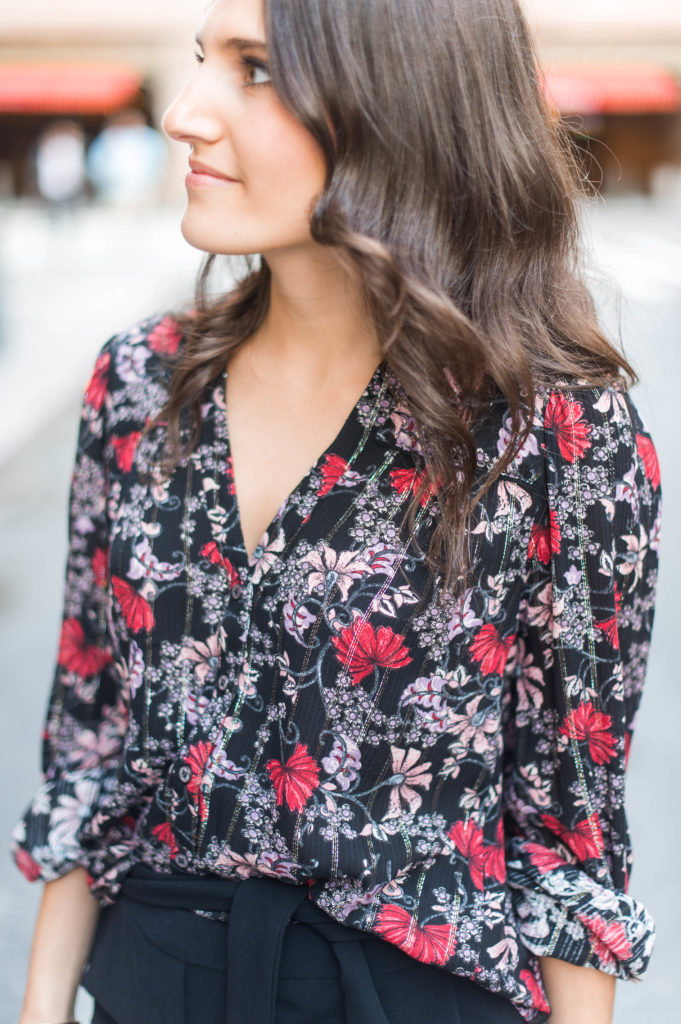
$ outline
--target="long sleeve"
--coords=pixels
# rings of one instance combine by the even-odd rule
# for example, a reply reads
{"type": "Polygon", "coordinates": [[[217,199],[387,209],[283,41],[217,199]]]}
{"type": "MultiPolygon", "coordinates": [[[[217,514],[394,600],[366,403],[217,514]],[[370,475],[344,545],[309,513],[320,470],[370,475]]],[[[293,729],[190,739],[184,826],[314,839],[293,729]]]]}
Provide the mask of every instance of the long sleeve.
{"type": "Polygon", "coordinates": [[[69,533],[62,626],[54,678],[48,701],[42,748],[43,783],[11,834],[11,849],[18,867],[30,881],[56,879],[78,864],[88,866],[79,839],[82,829],[114,784],[126,727],[126,704],[115,662],[110,630],[107,571],[109,536],[107,513],[108,476],[104,459],[110,354],[106,345],[101,351],[83,400],[77,449],[70,490],[69,533]]]}
{"type": "Polygon", "coordinates": [[[539,398],[535,420],[543,464],[544,513],[532,527],[514,670],[507,703],[505,809],[510,834],[508,874],[522,941],[533,953],[601,969],[624,979],[643,974],[652,950],[655,929],[647,910],[627,893],[631,854],[625,811],[625,766],[648,655],[656,580],[661,484],[654,447],[627,395],[608,389],[600,391],[552,392],[539,398]]]}

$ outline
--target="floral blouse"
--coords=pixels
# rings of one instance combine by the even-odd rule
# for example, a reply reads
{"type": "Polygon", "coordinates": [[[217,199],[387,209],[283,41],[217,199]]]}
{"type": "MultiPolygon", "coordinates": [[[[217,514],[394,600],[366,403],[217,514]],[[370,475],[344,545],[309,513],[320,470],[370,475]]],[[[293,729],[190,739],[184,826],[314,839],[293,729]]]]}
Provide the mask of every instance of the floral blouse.
{"type": "MultiPolygon", "coordinates": [[[[282,505],[250,559],[246,555],[231,471],[223,376],[205,394],[200,444],[166,481],[149,469],[163,441],[162,430],[140,439],[145,424],[165,403],[170,373],[165,357],[183,343],[178,327],[169,316],[145,322],[106,342],[86,390],[71,493],[69,549],[62,630],[44,734],[44,783],[11,834],[15,861],[28,879],[52,880],[81,864],[101,905],[113,903],[132,864],[238,878],[259,874],[309,886],[310,899],[337,921],[381,937],[417,959],[462,975],[509,999],[528,1022],[544,1021],[548,1012],[536,956],[547,955],[627,978],[641,976],[651,955],[654,927],[647,910],[626,892],[631,859],[624,806],[625,764],[648,657],[658,554],[660,478],[655,450],[627,393],[614,387],[542,390],[525,447],[478,505],[470,531],[473,572],[470,587],[457,600],[445,594],[423,558],[438,510],[432,495],[424,494],[412,536],[402,518],[425,465],[417,430],[399,386],[384,365],[379,366],[338,435],[282,505]]],[[[485,473],[509,442],[508,411],[499,399],[475,428],[480,472],[485,473]]]]}

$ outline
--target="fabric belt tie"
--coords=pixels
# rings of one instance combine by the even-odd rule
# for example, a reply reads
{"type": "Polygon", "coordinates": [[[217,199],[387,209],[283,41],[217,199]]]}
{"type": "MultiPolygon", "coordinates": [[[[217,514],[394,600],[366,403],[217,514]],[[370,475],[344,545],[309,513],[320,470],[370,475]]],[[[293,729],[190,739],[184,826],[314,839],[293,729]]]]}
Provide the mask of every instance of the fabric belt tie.
{"type": "Polygon", "coordinates": [[[252,877],[242,882],[214,877],[173,874],[163,875],[137,864],[123,881],[122,894],[137,902],[177,909],[219,911],[230,913],[227,941],[227,995],[225,1018],[227,1024],[276,1024],[276,1000],[282,948],[286,928],[293,921],[308,924],[328,940],[339,965],[347,1024],[389,1024],[376,992],[361,944],[365,936],[358,930],[336,923],[308,900],[308,886],[290,884],[262,877],[252,877]],[[239,970],[229,969],[239,963],[239,970]]]}

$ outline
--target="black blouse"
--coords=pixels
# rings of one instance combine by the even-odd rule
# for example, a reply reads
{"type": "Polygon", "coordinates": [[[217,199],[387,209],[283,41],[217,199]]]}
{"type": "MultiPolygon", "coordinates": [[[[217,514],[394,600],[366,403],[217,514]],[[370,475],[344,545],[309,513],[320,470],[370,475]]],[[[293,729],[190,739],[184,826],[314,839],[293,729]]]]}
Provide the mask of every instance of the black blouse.
{"type": "MultiPolygon", "coordinates": [[[[222,378],[205,397],[200,444],[167,481],[146,474],[163,434],[139,437],[166,399],[169,373],[163,354],[175,352],[183,339],[170,316],[140,324],[104,345],[86,391],[72,486],[64,619],[44,738],[44,783],[12,833],[13,855],[27,878],[50,880],[81,864],[101,904],[113,903],[132,864],[238,878],[260,875],[309,886],[309,899],[340,923],[376,934],[418,959],[472,979],[509,999],[528,1021],[543,1021],[547,1010],[536,956],[548,955],[624,977],[640,977],[652,952],[653,924],[645,908],[627,893],[630,851],[624,808],[625,763],[648,655],[658,554],[660,482],[656,452],[627,393],[612,387],[540,390],[529,440],[478,506],[471,529],[473,583],[456,601],[446,594],[422,557],[439,511],[433,496],[425,495],[411,536],[402,517],[424,467],[417,432],[399,385],[380,365],[338,435],[281,506],[250,560],[245,552],[231,470],[222,378]]],[[[509,443],[508,411],[500,400],[476,429],[481,474],[509,443]]]]}

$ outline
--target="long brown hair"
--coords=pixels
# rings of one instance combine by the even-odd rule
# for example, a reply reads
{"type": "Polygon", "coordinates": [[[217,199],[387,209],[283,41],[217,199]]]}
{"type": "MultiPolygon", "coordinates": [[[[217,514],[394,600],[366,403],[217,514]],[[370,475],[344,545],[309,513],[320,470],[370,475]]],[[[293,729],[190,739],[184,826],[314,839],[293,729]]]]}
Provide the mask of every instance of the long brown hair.
{"type": "MultiPolygon", "coordinates": [[[[528,428],[536,387],[565,379],[605,385],[623,374],[634,380],[633,370],[602,333],[581,274],[577,201],[581,185],[568,134],[547,105],[529,32],[517,0],[266,0],[270,72],[278,97],[318,141],[327,162],[326,185],[311,214],[311,233],[318,243],[336,246],[360,276],[389,368],[403,389],[426,446],[429,484],[436,486],[441,514],[427,554],[443,572],[445,588],[459,591],[469,567],[467,528],[474,503],[511,461],[528,428]],[[512,417],[512,443],[486,480],[476,482],[476,451],[471,426],[484,403],[502,392],[512,417]]],[[[197,284],[196,311],[179,319],[187,340],[172,377],[170,398],[159,418],[167,421],[167,467],[197,442],[204,389],[224,370],[230,354],[259,327],[268,309],[270,274],[266,261],[252,262],[234,290],[215,299],[207,291],[213,256],[206,260],[197,284]],[[193,427],[188,442],[181,442],[180,414],[190,410],[193,427]]],[[[419,503],[420,492],[408,511],[412,528],[419,503]]]]}

